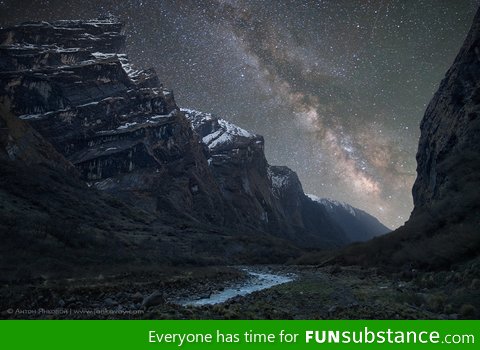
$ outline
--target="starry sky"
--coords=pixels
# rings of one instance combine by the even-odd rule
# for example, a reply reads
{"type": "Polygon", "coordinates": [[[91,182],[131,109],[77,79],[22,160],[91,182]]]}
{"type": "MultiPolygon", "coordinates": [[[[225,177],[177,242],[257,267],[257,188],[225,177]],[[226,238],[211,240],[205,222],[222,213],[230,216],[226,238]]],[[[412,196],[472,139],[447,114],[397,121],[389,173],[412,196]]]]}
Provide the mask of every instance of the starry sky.
{"type": "Polygon", "coordinates": [[[306,192],[347,202],[374,215],[391,228],[397,227],[407,220],[413,207],[411,190],[416,174],[415,156],[419,137],[419,124],[428,103],[458,51],[467,33],[480,0],[277,0],[273,1],[245,0],[0,0],[0,25],[5,26],[28,20],[85,19],[110,14],[118,16],[126,23],[127,52],[132,62],[142,68],[155,68],[164,86],[173,89],[178,105],[213,113],[265,137],[267,158],[270,164],[288,166],[297,172],[306,192]]]}

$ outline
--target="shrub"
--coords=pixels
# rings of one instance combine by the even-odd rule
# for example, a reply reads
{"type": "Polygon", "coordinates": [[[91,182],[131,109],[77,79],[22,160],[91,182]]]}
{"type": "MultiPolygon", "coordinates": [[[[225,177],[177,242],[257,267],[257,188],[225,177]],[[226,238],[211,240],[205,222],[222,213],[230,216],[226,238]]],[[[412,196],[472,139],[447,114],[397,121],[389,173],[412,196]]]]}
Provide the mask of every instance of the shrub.
{"type": "Polygon", "coordinates": [[[473,305],[469,304],[463,304],[460,309],[460,314],[462,317],[463,318],[468,318],[466,319],[473,318],[474,318],[476,314],[476,309],[473,305]]]}
{"type": "Polygon", "coordinates": [[[442,294],[436,294],[428,296],[427,301],[427,305],[430,310],[434,312],[443,312],[446,302],[446,296],[442,294]]]}

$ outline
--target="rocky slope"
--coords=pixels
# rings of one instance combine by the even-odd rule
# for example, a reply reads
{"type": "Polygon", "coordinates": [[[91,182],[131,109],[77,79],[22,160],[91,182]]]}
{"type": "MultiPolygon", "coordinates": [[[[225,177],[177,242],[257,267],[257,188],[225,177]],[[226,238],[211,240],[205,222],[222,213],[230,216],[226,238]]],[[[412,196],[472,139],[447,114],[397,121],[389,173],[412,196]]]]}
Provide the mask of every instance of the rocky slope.
{"type": "Polygon", "coordinates": [[[414,211],[405,226],[364,246],[353,247],[342,253],[341,259],[350,263],[369,264],[383,264],[393,266],[437,268],[449,267],[453,264],[477,257],[480,251],[480,236],[477,231],[480,224],[480,36],[480,10],[475,17],[470,31],[459,53],[427,108],[420,126],[421,132],[417,156],[417,178],[412,191],[414,200],[414,211]]]}
{"type": "Polygon", "coordinates": [[[0,98],[9,99],[11,112],[31,126],[59,152],[89,186],[116,195],[128,204],[147,211],[165,222],[181,220],[186,225],[204,225],[239,233],[261,233],[287,239],[302,247],[330,247],[343,245],[353,240],[364,240],[387,229],[370,217],[366,220],[355,220],[356,232],[333,218],[328,206],[312,201],[306,197],[296,174],[288,168],[269,166],[265,158],[262,137],[248,132],[226,121],[193,111],[181,111],[176,104],[172,91],[163,88],[153,70],[135,70],[122,52],[125,40],[121,23],[111,17],[97,20],[77,21],[31,22],[0,30],[0,98]]]}
{"type": "Polygon", "coordinates": [[[6,160],[23,162],[27,165],[44,164],[73,175],[78,175],[74,166],[58,153],[52,145],[44,140],[42,136],[40,135],[24,121],[20,120],[10,112],[10,100],[4,100],[0,105],[0,157],[6,160]]]}
{"type": "Polygon", "coordinates": [[[118,264],[118,260],[132,255],[130,249],[123,242],[135,245],[135,238],[129,234],[130,230],[143,231],[154,218],[146,213],[136,211],[113,199],[88,188],[81,179],[75,167],[56,151],[54,147],[25,122],[19,119],[10,112],[8,102],[4,101],[0,106],[0,207],[0,236],[2,243],[0,250],[1,281],[26,280],[40,276],[62,276],[87,269],[93,263],[100,267],[103,260],[118,264]],[[84,247],[81,257],[76,255],[84,247]],[[110,234],[113,228],[117,234],[110,234]]]}

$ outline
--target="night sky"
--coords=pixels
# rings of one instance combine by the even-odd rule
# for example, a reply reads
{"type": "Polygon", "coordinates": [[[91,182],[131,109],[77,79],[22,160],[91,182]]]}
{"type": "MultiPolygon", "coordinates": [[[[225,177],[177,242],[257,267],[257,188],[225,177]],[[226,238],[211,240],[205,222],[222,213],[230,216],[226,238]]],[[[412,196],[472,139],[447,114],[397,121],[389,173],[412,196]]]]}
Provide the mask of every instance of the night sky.
{"type": "Polygon", "coordinates": [[[391,228],[401,225],[409,216],[412,206],[411,188],[417,174],[415,157],[419,135],[419,124],[428,103],[463,42],[480,0],[406,0],[402,1],[358,0],[305,1],[215,0],[202,1],[122,0],[54,0],[48,1],[0,0],[0,24],[4,26],[28,20],[83,19],[109,14],[117,15],[126,22],[127,52],[132,62],[143,68],[154,67],[165,86],[174,90],[177,103],[181,106],[211,112],[265,137],[267,160],[274,165],[286,165],[297,172],[306,192],[347,202],[374,215],[391,228]]]}

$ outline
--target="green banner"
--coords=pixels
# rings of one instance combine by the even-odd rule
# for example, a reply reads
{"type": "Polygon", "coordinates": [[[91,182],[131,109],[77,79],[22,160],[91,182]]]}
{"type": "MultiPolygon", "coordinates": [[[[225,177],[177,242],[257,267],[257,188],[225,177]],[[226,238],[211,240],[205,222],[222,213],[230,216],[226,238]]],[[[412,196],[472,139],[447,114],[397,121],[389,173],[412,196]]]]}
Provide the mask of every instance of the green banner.
{"type": "Polygon", "coordinates": [[[236,350],[249,349],[440,349],[479,349],[480,333],[480,321],[0,321],[0,349],[89,349],[130,349],[134,350],[149,349],[229,349],[236,350]]]}

